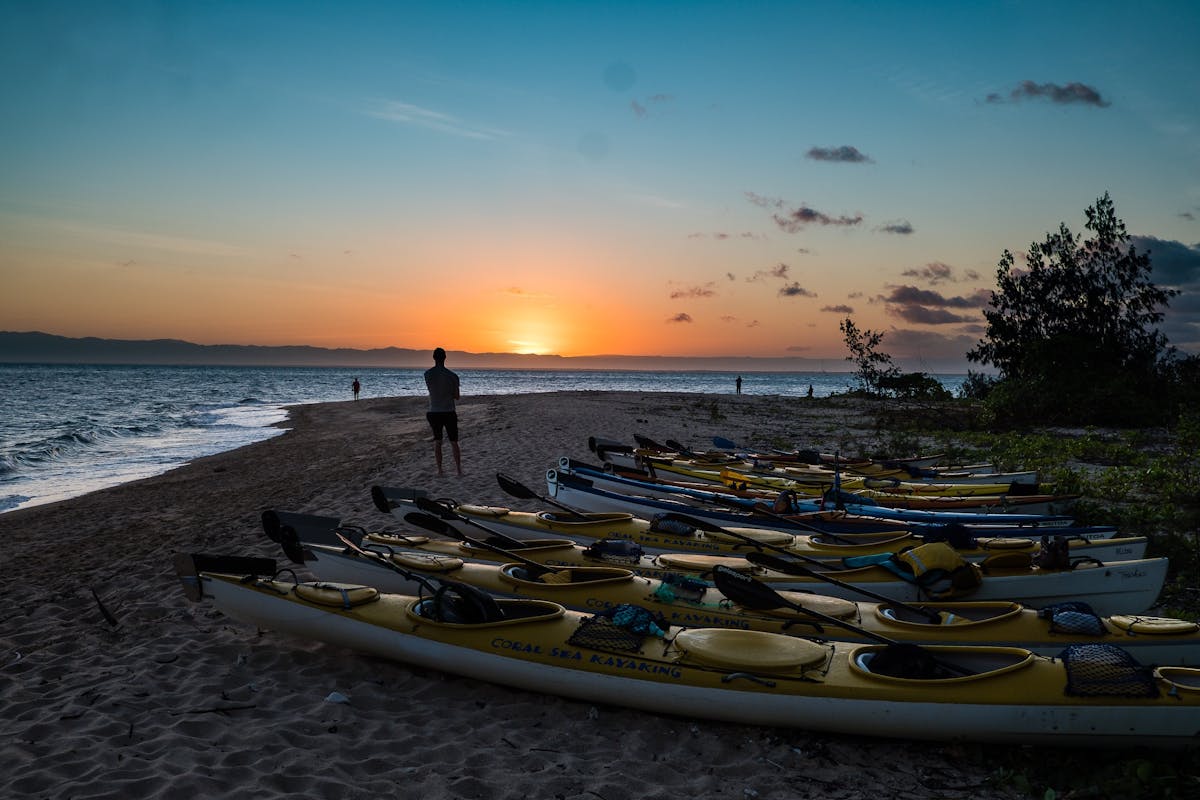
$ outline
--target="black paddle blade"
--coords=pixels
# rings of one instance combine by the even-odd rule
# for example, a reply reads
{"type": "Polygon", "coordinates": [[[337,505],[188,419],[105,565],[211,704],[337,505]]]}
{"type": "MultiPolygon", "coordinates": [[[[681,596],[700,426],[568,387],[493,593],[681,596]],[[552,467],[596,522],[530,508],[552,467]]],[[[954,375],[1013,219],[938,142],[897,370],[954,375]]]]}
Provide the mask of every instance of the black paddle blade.
{"type": "Polygon", "coordinates": [[[409,512],[404,518],[406,522],[438,534],[458,537],[458,532],[443,519],[433,515],[419,512],[409,512]]]}
{"type": "Polygon", "coordinates": [[[414,502],[418,509],[432,515],[444,520],[449,520],[458,519],[458,515],[449,507],[444,503],[430,499],[426,497],[416,497],[414,502]]]}
{"type": "Polygon", "coordinates": [[[796,560],[786,557],[758,551],[752,551],[745,554],[746,559],[757,566],[775,571],[793,575],[808,576],[813,574],[814,570],[810,567],[796,560]]]}
{"type": "Polygon", "coordinates": [[[335,533],[340,525],[340,518],[274,510],[264,511],[261,518],[266,535],[273,541],[281,543],[283,529],[290,526],[295,534],[301,541],[333,545],[339,545],[335,533]]]}
{"type": "Polygon", "coordinates": [[[249,575],[273,577],[276,573],[276,562],[270,558],[181,553],[175,555],[173,561],[176,574],[181,582],[185,596],[195,603],[203,598],[202,585],[199,578],[200,572],[217,572],[240,575],[249,575]]]}
{"type": "Polygon", "coordinates": [[[396,507],[404,502],[415,502],[416,498],[427,497],[428,493],[424,490],[404,487],[386,487],[374,485],[371,490],[372,500],[377,509],[385,513],[390,513],[396,507]]]}
{"type": "Polygon", "coordinates": [[[724,529],[713,523],[688,515],[676,512],[667,512],[662,515],[662,519],[679,522],[697,529],[709,532],[724,532],[724,529]]]}
{"type": "Polygon", "coordinates": [[[280,532],[280,537],[278,541],[285,555],[294,563],[302,564],[306,561],[305,554],[305,550],[295,529],[290,526],[284,525],[280,532]]]}
{"type": "Polygon", "coordinates": [[[508,494],[519,499],[529,500],[542,498],[530,489],[515,479],[502,472],[498,472],[496,476],[499,486],[508,494]]]}
{"type": "Polygon", "coordinates": [[[791,606],[792,605],[772,589],[752,578],[722,565],[717,565],[713,571],[713,580],[718,590],[728,598],[739,605],[755,610],[768,610],[791,606]]]}

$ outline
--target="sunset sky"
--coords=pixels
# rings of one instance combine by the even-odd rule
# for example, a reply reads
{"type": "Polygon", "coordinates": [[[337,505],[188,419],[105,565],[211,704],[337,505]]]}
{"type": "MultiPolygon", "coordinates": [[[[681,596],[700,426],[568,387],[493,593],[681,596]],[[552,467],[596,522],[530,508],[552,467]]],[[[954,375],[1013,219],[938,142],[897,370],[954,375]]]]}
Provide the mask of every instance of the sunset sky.
{"type": "Polygon", "coordinates": [[[961,357],[983,334],[982,314],[1004,248],[1019,254],[1062,224],[1083,233],[1084,209],[1107,191],[1136,241],[1154,254],[1157,283],[1180,288],[1163,328],[1176,347],[1200,352],[1200,2],[785,3],[673,2],[5,2],[0,35],[0,282],[0,330],[133,339],[174,338],[200,343],[434,348],[471,352],[844,358],[840,320],[886,333],[882,350],[922,365],[961,357]]]}

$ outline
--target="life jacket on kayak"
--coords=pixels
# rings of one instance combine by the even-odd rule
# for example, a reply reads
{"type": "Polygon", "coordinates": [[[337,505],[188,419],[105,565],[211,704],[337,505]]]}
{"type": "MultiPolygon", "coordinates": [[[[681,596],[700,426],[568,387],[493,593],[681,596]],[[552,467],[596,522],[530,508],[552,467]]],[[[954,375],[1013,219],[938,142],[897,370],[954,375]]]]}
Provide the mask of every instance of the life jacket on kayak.
{"type": "Polygon", "coordinates": [[[932,542],[905,549],[897,553],[854,557],[843,559],[844,566],[851,567],[878,565],[888,569],[903,579],[919,586],[931,600],[947,600],[971,595],[982,583],[982,572],[978,566],[967,561],[950,545],[944,542],[932,542]]]}

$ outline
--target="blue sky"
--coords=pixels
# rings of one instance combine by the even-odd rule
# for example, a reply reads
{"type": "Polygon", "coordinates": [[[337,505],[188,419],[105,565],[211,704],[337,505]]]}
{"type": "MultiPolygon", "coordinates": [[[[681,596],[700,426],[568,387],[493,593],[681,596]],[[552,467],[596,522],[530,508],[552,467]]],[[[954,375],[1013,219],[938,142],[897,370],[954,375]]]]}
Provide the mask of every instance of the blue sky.
{"type": "Polygon", "coordinates": [[[3,2],[0,197],[0,329],[125,338],[178,338],[201,342],[542,352],[843,358],[840,320],[887,332],[882,349],[921,367],[957,362],[982,333],[982,312],[1003,249],[1019,253],[1063,222],[1082,233],[1085,208],[1107,191],[1129,229],[1155,255],[1158,282],[1180,288],[1163,327],[1173,343],[1195,353],[1200,340],[1200,3],[391,3],[3,2]]]}

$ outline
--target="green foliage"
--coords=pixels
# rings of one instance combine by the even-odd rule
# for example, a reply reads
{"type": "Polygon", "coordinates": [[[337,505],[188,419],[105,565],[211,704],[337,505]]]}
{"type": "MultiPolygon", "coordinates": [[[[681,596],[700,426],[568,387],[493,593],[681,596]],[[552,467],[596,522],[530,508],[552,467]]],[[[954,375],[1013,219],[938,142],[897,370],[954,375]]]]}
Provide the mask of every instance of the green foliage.
{"type": "Polygon", "coordinates": [[[876,351],[885,334],[865,329],[860,331],[849,316],[838,325],[850,354],[846,359],[853,362],[857,367],[857,378],[863,390],[870,394],[881,394],[881,381],[887,378],[893,378],[900,373],[893,363],[890,355],[876,351]]]}
{"type": "Polygon", "coordinates": [[[1164,317],[1161,310],[1178,291],[1159,287],[1150,281],[1150,255],[1137,252],[1107,193],[1086,210],[1088,239],[1073,233],[1063,224],[1043,242],[1030,245],[1025,269],[1018,269],[1012,252],[1005,250],[996,270],[997,288],[992,294],[985,338],[966,354],[969,360],[995,366],[1003,376],[987,398],[997,421],[1011,425],[1026,420],[1128,425],[1151,424],[1170,410],[1163,401],[1171,384],[1166,337],[1155,327],[1164,317]]]}
{"type": "Polygon", "coordinates": [[[996,377],[968,370],[967,378],[959,388],[958,396],[963,399],[978,400],[986,399],[999,380],[996,377]]]}

